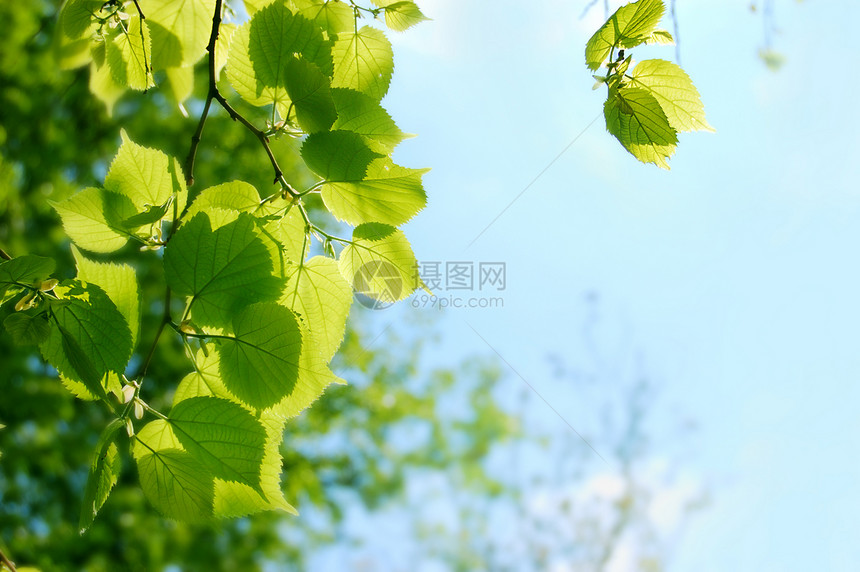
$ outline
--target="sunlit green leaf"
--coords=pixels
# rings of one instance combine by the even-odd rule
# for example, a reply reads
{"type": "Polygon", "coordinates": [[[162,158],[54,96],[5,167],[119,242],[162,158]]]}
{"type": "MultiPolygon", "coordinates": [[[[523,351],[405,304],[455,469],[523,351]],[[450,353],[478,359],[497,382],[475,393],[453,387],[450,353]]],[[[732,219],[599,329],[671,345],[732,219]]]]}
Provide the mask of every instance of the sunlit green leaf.
{"type": "Polygon", "coordinates": [[[91,526],[96,515],[108,497],[113,487],[117,482],[121,468],[121,462],[116,442],[120,430],[125,427],[125,422],[120,419],[115,419],[103,431],[95,450],[95,454],[91,464],[85,489],[79,523],[79,530],[82,534],[91,526]]]}
{"type": "Polygon", "coordinates": [[[344,2],[338,1],[316,2],[312,0],[293,0],[301,14],[310,20],[314,21],[317,25],[328,33],[330,37],[335,36],[342,32],[354,29],[354,25],[355,17],[353,8],[344,2]]]}
{"type": "Polygon", "coordinates": [[[674,45],[675,41],[672,35],[668,31],[664,30],[655,30],[645,41],[645,43],[650,45],[654,44],[659,45],[674,45]]]}
{"type": "Polygon", "coordinates": [[[676,132],[671,126],[658,101],[648,91],[638,88],[612,89],[604,108],[607,130],[618,139],[625,148],[638,159],[645,163],[651,163],[668,170],[669,166],[666,160],[673,154],[678,140],[676,132]]]}
{"type": "Polygon", "coordinates": [[[214,497],[214,480],[212,475],[198,459],[183,449],[167,421],[159,419],[146,424],[135,436],[133,453],[137,463],[141,487],[150,503],[166,517],[183,522],[202,523],[212,520],[214,497]]]}
{"type": "Polygon", "coordinates": [[[156,69],[175,67],[190,66],[197,62],[205,53],[211,31],[215,0],[138,0],[151,28],[152,38],[152,60],[156,69]]]}
{"type": "Polygon", "coordinates": [[[124,246],[132,235],[121,223],[138,212],[129,198],[120,194],[92,187],[83,190],[59,203],[50,203],[61,216],[66,233],[79,247],[94,252],[103,253],[112,252],[124,246]]]}
{"type": "Polygon", "coordinates": [[[329,79],[320,70],[316,65],[308,61],[293,57],[288,59],[285,65],[285,81],[289,97],[295,108],[297,120],[304,131],[310,133],[327,130],[331,127],[337,116],[334,102],[332,98],[329,79]]]}
{"type": "Polygon", "coordinates": [[[255,302],[278,299],[283,283],[272,274],[275,266],[270,250],[257,233],[253,217],[242,212],[236,220],[213,231],[208,213],[201,212],[181,226],[165,249],[164,264],[168,285],[178,294],[191,297],[192,318],[198,325],[224,327],[240,309],[255,302]]]}
{"type": "Polygon", "coordinates": [[[254,186],[243,181],[232,181],[227,183],[220,184],[205,189],[199,193],[183,217],[184,220],[190,220],[200,212],[209,212],[212,208],[234,210],[240,212],[253,213],[260,205],[260,195],[254,186]]]}
{"type": "Polygon", "coordinates": [[[281,299],[281,303],[293,310],[303,322],[309,332],[310,338],[307,343],[318,350],[326,361],[330,360],[342,341],[352,299],[352,288],[339,272],[337,260],[322,256],[315,256],[303,264],[294,266],[281,299]]]}
{"type": "Polygon", "coordinates": [[[290,393],[297,380],[302,341],[300,330],[294,314],[287,308],[274,303],[262,303],[248,307],[235,315],[232,334],[218,339],[222,380],[228,390],[245,403],[256,408],[269,408],[290,393]]]}
{"type": "Polygon", "coordinates": [[[346,32],[339,34],[332,50],[334,69],[332,87],[349,88],[366,94],[380,101],[388,90],[394,68],[393,53],[390,43],[381,30],[365,26],[355,32],[346,32]]]}
{"type": "Polygon", "coordinates": [[[117,26],[112,36],[112,41],[108,41],[106,45],[107,64],[116,83],[135,90],[145,90],[155,85],[149,66],[151,66],[151,40],[147,23],[135,15],[129,17],[125,23],[117,26]]]}
{"type": "Polygon", "coordinates": [[[126,320],[113,302],[101,288],[95,284],[76,281],[65,281],[53,290],[61,302],[50,304],[53,315],[51,334],[41,346],[42,354],[63,376],[84,384],[89,392],[97,396],[105,396],[106,377],[109,372],[124,372],[132,351],[132,337],[126,320]]]}
{"type": "Polygon", "coordinates": [[[192,455],[216,477],[245,484],[262,493],[260,481],[260,467],[263,458],[266,433],[263,427],[246,409],[230,401],[214,397],[194,397],[180,402],[170,411],[169,421],[176,436],[186,451],[192,455]]]}
{"type": "Polygon", "coordinates": [[[135,206],[136,214],[147,211],[150,207],[163,205],[175,194],[177,203],[175,208],[179,213],[184,209],[187,193],[182,172],[177,161],[158,150],[145,147],[134,142],[122,131],[122,143],[112,162],[104,183],[105,189],[128,197],[135,206]]]}
{"type": "Polygon", "coordinates": [[[78,271],[77,278],[82,281],[94,284],[103,289],[125,319],[129,327],[132,337],[132,347],[136,345],[138,338],[140,326],[140,306],[137,277],[133,268],[126,264],[102,263],[92,261],[86,258],[78,249],[73,246],[72,251],[78,271]]]}
{"type": "Polygon", "coordinates": [[[421,11],[414,1],[408,0],[372,0],[374,4],[384,8],[384,14],[386,25],[393,30],[398,31],[404,31],[413,26],[423,21],[430,20],[421,11]]]}
{"type": "Polygon", "coordinates": [[[630,87],[642,88],[652,94],[659,103],[671,126],[677,131],[681,132],[702,130],[707,131],[714,131],[705,118],[705,111],[698,92],[688,75],[677,64],[663,60],[654,59],[641,61],[632,72],[632,78],[629,83],[630,87]]]}
{"type": "Polygon", "coordinates": [[[586,64],[591,71],[596,71],[607,59],[613,48],[632,48],[645,42],[649,39],[659,23],[665,11],[665,7],[662,0],[639,0],[620,7],[595,34],[591,37],[586,46],[585,54],[586,64]]]}
{"type": "Polygon", "coordinates": [[[356,291],[375,300],[386,303],[390,303],[404,299],[422,285],[418,272],[416,258],[406,237],[400,230],[388,225],[372,223],[356,227],[353,234],[353,241],[340,254],[339,267],[342,274],[353,286],[356,291]]]}
{"type": "Polygon", "coordinates": [[[331,129],[342,130],[355,132],[369,139],[380,146],[376,151],[386,154],[391,152],[399,143],[409,136],[401,131],[390,116],[375,99],[363,93],[349,89],[339,88],[331,91],[337,112],[337,119],[331,129]]]}
{"type": "Polygon", "coordinates": [[[330,211],[338,218],[354,225],[370,222],[380,222],[395,226],[406,222],[425,206],[426,198],[421,179],[426,170],[404,168],[394,164],[391,160],[373,151],[360,135],[346,131],[333,131],[311,135],[306,141],[302,149],[302,156],[309,167],[326,181],[321,190],[322,197],[330,211]]]}

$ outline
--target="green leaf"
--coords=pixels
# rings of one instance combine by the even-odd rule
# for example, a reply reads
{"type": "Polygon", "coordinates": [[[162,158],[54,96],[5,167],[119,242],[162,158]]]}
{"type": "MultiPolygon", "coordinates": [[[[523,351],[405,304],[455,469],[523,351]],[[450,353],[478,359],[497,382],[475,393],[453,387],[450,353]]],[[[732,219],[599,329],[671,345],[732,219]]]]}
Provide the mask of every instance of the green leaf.
{"type": "Polygon", "coordinates": [[[140,0],[141,7],[151,28],[152,38],[152,56],[153,66],[157,69],[192,66],[204,56],[210,35],[215,4],[215,0],[140,0]]]}
{"type": "Polygon", "coordinates": [[[187,190],[184,182],[185,178],[177,161],[158,150],[145,147],[133,142],[123,130],[121,131],[122,143],[112,162],[104,183],[105,189],[128,197],[134,205],[136,210],[135,214],[146,211],[153,206],[162,205],[175,195],[177,203],[176,208],[178,213],[184,209],[187,198],[187,190]]]}
{"type": "Polygon", "coordinates": [[[705,117],[705,111],[699,93],[684,70],[674,63],[657,59],[641,61],[633,71],[629,86],[646,90],[658,101],[670,124],[676,131],[683,132],[703,130],[714,132],[714,128],[709,125],[705,117]]]}
{"type": "Polygon", "coordinates": [[[123,225],[123,221],[137,214],[135,207],[129,198],[120,194],[101,189],[89,187],[59,203],[48,202],[61,216],[66,233],[80,248],[99,253],[107,253],[115,251],[123,247],[132,235],[123,225]]]}
{"type": "Polygon", "coordinates": [[[258,79],[250,53],[250,36],[251,22],[247,22],[235,31],[231,39],[229,53],[226,66],[226,75],[231,85],[242,98],[252,105],[263,106],[275,103],[288,106],[289,100],[285,86],[275,87],[266,86],[258,79]]]}
{"type": "Polygon", "coordinates": [[[220,81],[220,75],[227,63],[229,54],[232,52],[233,41],[233,37],[239,26],[231,23],[222,23],[216,43],[215,63],[216,81],[220,81]]]}
{"type": "Polygon", "coordinates": [[[619,8],[595,34],[591,37],[586,46],[585,56],[587,67],[594,72],[606,61],[613,48],[631,48],[646,42],[655,30],[666,9],[662,0],[639,0],[619,8]]]}
{"type": "Polygon", "coordinates": [[[51,329],[45,315],[41,314],[34,316],[27,314],[19,312],[8,315],[4,321],[4,326],[12,338],[15,344],[20,345],[38,345],[44,342],[49,337],[51,329]]]}
{"type": "Polygon", "coordinates": [[[409,169],[394,164],[391,160],[372,151],[362,137],[349,131],[333,131],[309,136],[302,148],[302,156],[309,168],[325,179],[326,183],[322,186],[321,195],[328,209],[339,219],[354,225],[370,222],[378,222],[394,225],[405,223],[426,205],[426,195],[420,178],[428,169],[409,169]]]}
{"type": "Polygon", "coordinates": [[[216,185],[203,190],[197,196],[183,217],[184,221],[190,220],[200,212],[208,212],[215,208],[252,213],[260,207],[261,200],[258,192],[254,186],[244,181],[233,181],[216,185]]]}
{"type": "Polygon", "coordinates": [[[152,74],[148,67],[151,63],[151,42],[148,25],[136,15],[132,15],[126,20],[124,25],[119,25],[111,35],[112,41],[108,41],[106,45],[107,53],[107,63],[115,82],[134,90],[142,91],[154,86],[152,74]]]}
{"type": "Polygon", "coordinates": [[[94,32],[96,27],[94,17],[95,14],[100,14],[104,1],[102,0],[69,0],[63,4],[59,17],[59,29],[65,35],[72,40],[88,36],[94,32]]]}
{"type": "Polygon", "coordinates": [[[228,391],[220,376],[220,361],[213,345],[207,343],[207,351],[199,350],[193,358],[195,371],[187,376],[181,381],[174,394],[173,401],[174,406],[184,400],[194,397],[211,396],[242,403],[228,391]]]}
{"type": "Polygon", "coordinates": [[[324,74],[330,74],[332,67],[330,46],[319,27],[301,15],[294,15],[283,3],[276,3],[265,7],[255,14],[251,20],[237,30],[233,36],[227,66],[227,74],[230,82],[243,99],[254,105],[277,104],[279,111],[289,106],[285,61],[299,55],[304,59],[317,65],[324,74]]]}
{"type": "Polygon", "coordinates": [[[672,35],[668,31],[664,30],[656,30],[645,40],[645,44],[650,45],[674,45],[675,41],[672,35]]]}
{"type": "Polygon", "coordinates": [[[390,43],[381,30],[365,26],[356,32],[339,34],[333,47],[334,73],[331,87],[349,88],[366,94],[379,101],[387,93],[394,67],[393,52],[390,43]]]}
{"type": "Polygon", "coordinates": [[[281,474],[283,463],[280,452],[280,446],[283,441],[284,419],[270,411],[264,411],[259,413],[259,422],[265,427],[266,433],[265,453],[260,468],[260,480],[263,497],[254,489],[241,483],[219,480],[215,481],[214,515],[220,518],[233,518],[243,516],[264,510],[281,510],[297,516],[297,511],[285,500],[281,484],[281,474]]]}
{"type": "Polygon", "coordinates": [[[233,402],[215,397],[193,397],[180,402],[171,410],[169,420],[175,434],[185,450],[193,456],[216,477],[245,484],[262,493],[260,478],[260,469],[263,458],[266,433],[261,424],[245,409],[233,402]]]}
{"type": "Polygon", "coordinates": [[[385,224],[370,223],[356,227],[353,234],[353,241],[340,253],[339,268],[342,274],[353,286],[356,291],[375,300],[386,303],[390,303],[404,299],[422,285],[417,269],[417,262],[407,239],[400,230],[385,224]]]}
{"type": "Polygon", "coordinates": [[[330,37],[336,36],[342,32],[353,30],[355,22],[354,9],[344,2],[336,1],[329,1],[321,3],[315,2],[311,0],[293,0],[298,8],[301,15],[315,22],[317,25],[328,33],[330,37]]]}
{"type": "Polygon", "coordinates": [[[188,67],[170,67],[165,70],[166,74],[166,83],[162,86],[171,99],[178,104],[181,104],[192,96],[194,85],[194,68],[190,66],[188,67]]]}
{"type": "Polygon", "coordinates": [[[607,130],[618,139],[627,150],[643,163],[651,163],[668,170],[669,166],[665,160],[673,154],[677,143],[677,134],[670,124],[658,101],[648,91],[638,88],[612,89],[604,108],[607,130]]]}
{"type": "Polygon", "coordinates": [[[404,31],[413,26],[423,21],[430,20],[420,10],[418,6],[412,1],[373,0],[373,3],[385,9],[385,21],[387,26],[391,29],[397,31],[404,31]]]}
{"type": "Polygon", "coordinates": [[[234,319],[232,336],[220,338],[219,352],[222,378],[227,389],[245,403],[256,408],[269,408],[290,393],[298,377],[299,358],[302,346],[302,337],[294,314],[288,309],[275,303],[262,303],[250,306],[238,313],[234,319]]]}
{"type": "Polygon", "coordinates": [[[53,290],[60,300],[50,304],[54,323],[49,337],[41,346],[42,355],[65,377],[83,383],[93,395],[104,396],[105,376],[110,372],[123,373],[132,354],[132,336],[125,318],[104,291],[97,285],[74,280],[65,281],[53,290]]]}
{"type": "Polygon", "coordinates": [[[91,464],[85,490],[79,522],[79,530],[82,535],[92,524],[96,515],[107,499],[113,487],[117,482],[121,469],[121,463],[116,442],[120,429],[125,428],[125,422],[121,419],[114,419],[103,431],[97,444],[94,458],[91,464]]]}
{"type": "Polygon", "coordinates": [[[214,480],[212,475],[198,459],[184,450],[167,421],[159,419],[146,424],[135,436],[133,454],[137,463],[141,487],[150,503],[166,517],[183,522],[196,523],[204,523],[212,520],[214,497],[214,480]]]}
{"type": "Polygon", "coordinates": [[[332,125],[337,117],[337,113],[331,93],[329,80],[316,65],[310,62],[292,57],[287,60],[285,67],[285,81],[289,97],[295,107],[297,120],[304,131],[309,133],[328,130],[332,125]]]}
{"type": "Polygon", "coordinates": [[[285,258],[293,262],[299,262],[305,259],[310,249],[310,240],[306,233],[306,223],[297,209],[293,208],[285,215],[267,223],[264,228],[269,235],[280,244],[285,258]]]}
{"type": "Polygon", "coordinates": [[[350,285],[339,272],[337,260],[322,256],[315,256],[303,264],[295,266],[293,272],[288,279],[281,302],[296,313],[302,320],[309,333],[306,343],[317,349],[326,362],[331,359],[342,342],[347,319],[352,301],[352,291],[350,285]]]}
{"type": "Polygon", "coordinates": [[[77,278],[85,282],[94,284],[103,289],[125,319],[130,329],[132,340],[132,347],[136,347],[140,328],[140,301],[137,278],[134,269],[126,264],[101,263],[92,261],[86,258],[78,249],[73,246],[72,251],[78,271],[77,278]]]}
{"type": "MultiPolygon", "coordinates": [[[[324,358],[318,349],[311,344],[304,344],[299,361],[299,372],[297,381],[288,395],[272,408],[273,412],[284,418],[295,417],[319,398],[327,387],[332,383],[345,384],[344,380],[337,377],[330,369],[327,364],[328,360],[324,358]]],[[[303,337],[307,340],[310,336],[308,331],[303,329],[303,337]]]]}
{"type": "Polygon", "coordinates": [[[179,228],[165,249],[164,264],[167,283],[178,294],[191,297],[192,317],[197,324],[205,326],[224,327],[240,309],[255,302],[278,299],[283,283],[272,274],[275,266],[270,250],[257,233],[254,218],[246,213],[239,214],[236,220],[213,231],[208,214],[201,212],[179,228]]]}
{"type": "Polygon", "coordinates": [[[0,288],[14,286],[32,286],[38,282],[46,280],[55,271],[55,263],[53,259],[43,257],[34,255],[23,255],[0,263],[0,288]]]}
{"type": "Polygon", "coordinates": [[[153,224],[163,219],[166,215],[172,202],[172,198],[162,205],[150,206],[144,211],[126,219],[121,223],[123,227],[129,230],[133,230],[144,226],[153,224]]]}
{"type": "Polygon", "coordinates": [[[113,108],[116,103],[126,92],[126,87],[116,82],[106,61],[106,51],[105,42],[99,42],[94,44],[91,51],[92,61],[90,65],[89,81],[88,86],[93,95],[105,104],[108,116],[112,115],[113,108]]]}
{"type": "Polygon", "coordinates": [[[351,131],[359,134],[378,144],[379,148],[374,150],[386,154],[390,153],[399,143],[409,136],[403,133],[397,126],[391,117],[374,98],[360,92],[348,89],[338,88],[331,91],[337,112],[337,119],[331,129],[351,131]]]}

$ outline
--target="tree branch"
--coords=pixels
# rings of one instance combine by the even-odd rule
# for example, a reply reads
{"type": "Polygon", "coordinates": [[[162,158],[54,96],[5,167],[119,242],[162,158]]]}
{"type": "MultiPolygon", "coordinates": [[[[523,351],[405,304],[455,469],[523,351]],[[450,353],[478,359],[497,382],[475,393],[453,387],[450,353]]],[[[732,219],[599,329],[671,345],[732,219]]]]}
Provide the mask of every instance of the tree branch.
{"type": "Polygon", "coordinates": [[[284,191],[293,197],[298,196],[298,192],[287,182],[281,169],[270,147],[268,136],[235,110],[218,90],[216,82],[215,61],[216,44],[219,34],[222,18],[221,14],[222,0],[216,0],[209,42],[207,46],[209,75],[209,86],[206,101],[195,133],[192,137],[192,144],[185,164],[187,183],[190,187],[194,182],[193,171],[196,152],[202,138],[203,131],[210,109],[212,99],[216,100],[234,121],[238,121],[258,139],[266,152],[274,171],[274,183],[279,183],[284,191]]]}
{"type": "Polygon", "coordinates": [[[9,560],[4,553],[0,549],[0,562],[8,568],[12,572],[17,572],[17,570],[14,563],[9,560]]]}

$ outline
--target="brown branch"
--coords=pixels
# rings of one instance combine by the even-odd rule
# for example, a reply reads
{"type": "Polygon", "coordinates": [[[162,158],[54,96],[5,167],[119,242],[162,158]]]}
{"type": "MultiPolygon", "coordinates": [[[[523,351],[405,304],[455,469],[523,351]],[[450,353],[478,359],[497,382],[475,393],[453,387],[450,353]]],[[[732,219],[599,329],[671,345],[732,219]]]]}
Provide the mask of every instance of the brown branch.
{"type": "Polygon", "coordinates": [[[212,27],[209,42],[206,49],[208,53],[209,85],[205,105],[192,140],[190,151],[185,163],[187,185],[192,185],[194,181],[193,172],[197,149],[201,141],[204,128],[213,98],[225,110],[233,121],[238,121],[258,139],[266,153],[274,170],[274,183],[279,183],[285,192],[296,198],[299,194],[286,180],[270,146],[268,136],[233,108],[219,91],[216,84],[215,61],[216,44],[219,34],[222,18],[221,14],[222,0],[216,0],[216,6],[213,16],[212,27]]]}
{"type": "Polygon", "coordinates": [[[4,564],[11,572],[17,572],[17,570],[14,563],[9,560],[4,553],[0,549],[0,563],[4,564]]]}

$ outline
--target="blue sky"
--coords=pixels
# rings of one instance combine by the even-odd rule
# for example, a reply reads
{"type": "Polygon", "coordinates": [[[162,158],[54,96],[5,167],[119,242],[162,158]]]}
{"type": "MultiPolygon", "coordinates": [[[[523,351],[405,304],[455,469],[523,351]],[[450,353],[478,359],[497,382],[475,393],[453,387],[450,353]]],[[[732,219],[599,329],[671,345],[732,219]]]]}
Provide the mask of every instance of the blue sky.
{"type": "MultiPolygon", "coordinates": [[[[419,3],[433,21],[393,38],[397,69],[385,105],[405,131],[420,134],[400,147],[394,157],[404,166],[434,168],[425,178],[430,204],[406,229],[420,260],[507,262],[505,308],[439,311],[445,342],[439,354],[451,359],[489,350],[469,323],[576,427],[591,397],[552,382],[546,355],[573,356],[586,311],[582,296],[592,291],[600,295],[606,340],[631,337],[646,356],[665,402],[698,422],[693,454],[684,457],[682,469],[708,482],[713,501],[677,542],[671,570],[851,570],[860,559],[858,434],[860,277],[854,255],[860,242],[858,173],[856,48],[850,42],[860,6],[854,1],[776,1],[774,46],[787,60],[780,72],[769,72],[756,55],[764,40],[761,14],[751,14],[748,1],[678,0],[682,64],[699,88],[715,133],[684,134],[669,172],[637,163],[604,129],[601,114],[604,90],[595,91],[582,59],[585,42],[604,17],[599,6],[580,20],[585,1],[544,0],[537,2],[426,0],[419,3]],[[471,246],[466,246],[597,116],[597,121],[471,246]]],[[[672,47],[633,50],[634,58],[674,58],[672,47]]],[[[570,430],[556,418],[559,435],[570,430]]]]}

